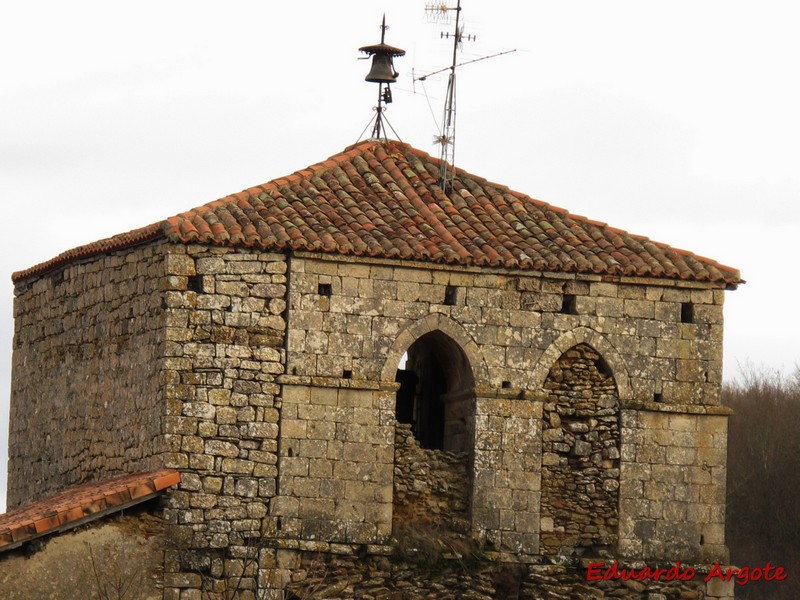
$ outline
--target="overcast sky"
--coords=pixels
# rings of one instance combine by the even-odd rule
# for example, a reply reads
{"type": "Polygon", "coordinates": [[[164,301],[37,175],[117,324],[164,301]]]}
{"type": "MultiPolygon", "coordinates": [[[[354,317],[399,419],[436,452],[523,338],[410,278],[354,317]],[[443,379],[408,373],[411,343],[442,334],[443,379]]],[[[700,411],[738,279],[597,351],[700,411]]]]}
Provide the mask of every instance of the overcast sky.
{"type": "MultiPolygon", "coordinates": [[[[413,84],[411,73],[426,74],[448,65],[453,49],[439,35],[453,26],[426,19],[425,0],[262,2],[45,0],[5,4],[0,25],[0,190],[5,218],[0,245],[0,465],[6,462],[8,396],[13,325],[11,272],[32,266],[70,248],[149,223],[316,163],[356,142],[372,117],[378,87],[363,81],[370,64],[359,59],[358,47],[379,42],[381,16],[387,13],[387,42],[409,52],[394,64],[401,73],[387,117],[402,140],[434,155],[446,83],[444,75],[413,84]]],[[[800,287],[791,271],[800,257],[795,245],[800,235],[800,104],[798,10],[793,1],[684,0],[463,0],[465,30],[478,38],[465,44],[458,60],[467,61],[511,49],[517,52],[463,67],[458,74],[456,164],[468,171],[579,214],[739,267],[748,283],[726,296],[725,378],[731,380],[745,363],[790,371],[800,362],[796,308],[800,287]]],[[[4,498],[5,472],[0,473],[0,495],[4,498]]]]}

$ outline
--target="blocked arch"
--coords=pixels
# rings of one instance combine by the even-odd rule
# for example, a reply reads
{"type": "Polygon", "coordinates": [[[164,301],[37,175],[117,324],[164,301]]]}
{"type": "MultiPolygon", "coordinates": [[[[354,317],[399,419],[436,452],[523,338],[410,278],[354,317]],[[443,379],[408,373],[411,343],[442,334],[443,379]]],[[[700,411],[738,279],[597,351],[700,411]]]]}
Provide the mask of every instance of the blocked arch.
{"type": "Polygon", "coordinates": [[[569,348],[552,366],[543,386],[547,396],[542,415],[541,533],[540,550],[545,554],[566,556],[599,556],[613,554],[618,541],[620,452],[620,411],[618,387],[607,363],[595,348],[588,343],[583,342],[569,348]]]}
{"type": "Polygon", "coordinates": [[[488,381],[488,371],[477,343],[461,325],[447,316],[439,314],[432,314],[413,323],[399,334],[388,352],[380,377],[381,383],[394,383],[398,365],[404,353],[419,339],[425,335],[439,330],[450,338],[460,347],[466,357],[472,372],[475,383],[488,381]]]}
{"type": "Polygon", "coordinates": [[[589,328],[580,327],[563,334],[552,343],[539,358],[532,370],[533,381],[539,388],[543,386],[551,368],[566,351],[580,344],[589,345],[599,353],[611,371],[617,386],[618,399],[621,403],[633,399],[633,394],[628,373],[623,358],[616,348],[602,335],[589,328]]]}

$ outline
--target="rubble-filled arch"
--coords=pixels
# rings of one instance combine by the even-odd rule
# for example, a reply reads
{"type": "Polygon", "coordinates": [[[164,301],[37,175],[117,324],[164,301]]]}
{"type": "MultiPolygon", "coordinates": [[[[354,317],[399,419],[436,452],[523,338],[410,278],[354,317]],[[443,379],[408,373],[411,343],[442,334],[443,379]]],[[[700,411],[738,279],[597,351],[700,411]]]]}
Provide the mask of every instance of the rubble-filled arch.
{"type": "Polygon", "coordinates": [[[581,343],[564,352],[550,369],[543,387],[547,395],[543,409],[541,501],[541,549],[544,554],[577,555],[590,554],[594,556],[612,553],[616,547],[618,530],[620,431],[619,397],[614,377],[602,356],[589,345],[581,343]]]}
{"type": "Polygon", "coordinates": [[[632,384],[626,363],[619,351],[605,336],[588,327],[579,327],[562,334],[541,354],[532,369],[532,381],[539,382],[543,385],[552,365],[568,350],[578,345],[583,344],[589,345],[602,355],[604,362],[614,378],[619,400],[623,404],[633,400],[633,393],[632,384]]]}

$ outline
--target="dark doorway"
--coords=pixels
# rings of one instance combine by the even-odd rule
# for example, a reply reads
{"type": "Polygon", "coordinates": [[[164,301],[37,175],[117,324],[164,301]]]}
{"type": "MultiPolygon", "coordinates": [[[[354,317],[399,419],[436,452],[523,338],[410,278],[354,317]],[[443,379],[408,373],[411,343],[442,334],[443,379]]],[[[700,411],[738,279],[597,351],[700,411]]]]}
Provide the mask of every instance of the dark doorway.
{"type": "Polygon", "coordinates": [[[447,390],[446,383],[441,365],[435,357],[429,355],[425,360],[416,364],[414,370],[399,370],[396,380],[400,382],[401,386],[397,393],[396,410],[396,420],[401,423],[410,423],[415,437],[423,449],[443,449],[445,418],[444,403],[442,397],[447,390]]]}
{"type": "Polygon", "coordinates": [[[422,336],[407,349],[405,368],[398,369],[395,380],[400,383],[396,396],[396,414],[393,501],[393,534],[401,543],[417,549],[420,539],[436,547],[461,547],[467,543],[470,530],[471,483],[475,393],[471,367],[465,353],[455,341],[438,329],[422,336]]]}
{"type": "Polygon", "coordinates": [[[414,409],[416,392],[418,381],[416,374],[412,371],[404,369],[398,369],[395,381],[401,384],[396,395],[396,419],[399,423],[414,424],[414,409]]]}

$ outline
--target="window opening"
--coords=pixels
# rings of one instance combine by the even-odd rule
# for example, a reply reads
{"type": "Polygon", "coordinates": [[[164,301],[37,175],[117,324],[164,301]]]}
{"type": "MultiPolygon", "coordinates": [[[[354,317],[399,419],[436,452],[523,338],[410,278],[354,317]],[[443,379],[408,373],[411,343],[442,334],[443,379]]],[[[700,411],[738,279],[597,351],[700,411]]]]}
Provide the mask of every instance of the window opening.
{"type": "Polygon", "coordinates": [[[455,306],[457,301],[457,292],[458,288],[455,286],[447,285],[445,292],[444,301],[444,305],[451,306],[455,306]]]}
{"type": "Polygon", "coordinates": [[[408,348],[406,362],[399,366],[395,380],[401,384],[396,394],[396,418],[399,423],[409,423],[415,438],[422,448],[454,451],[458,452],[466,449],[471,412],[470,391],[474,384],[467,359],[456,343],[439,330],[423,336],[408,348]]]}
{"type": "Polygon", "coordinates": [[[577,315],[576,300],[576,296],[573,294],[564,294],[562,301],[562,306],[560,312],[563,314],[577,315]]]}
{"type": "Polygon", "coordinates": [[[681,303],[681,323],[694,323],[694,311],[693,304],[689,302],[681,303]]]}
{"type": "Polygon", "coordinates": [[[204,293],[204,284],[202,275],[194,275],[188,277],[187,286],[187,290],[192,291],[199,293],[204,293]]]}
{"type": "Polygon", "coordinates": [[[467,539],[471,524],[472,483],[470,477],[473,444],[475,384],[468,358],[460,346],[440,329],[421,336],[409,346],[396,371],[396,380],[399,384],[396,394],[395,462],[393,492],[393,535],[400,540],[422,525],[427,530],[436,531],[437,537],[447,541],[454,532],[458,540],[467,539]]]}

